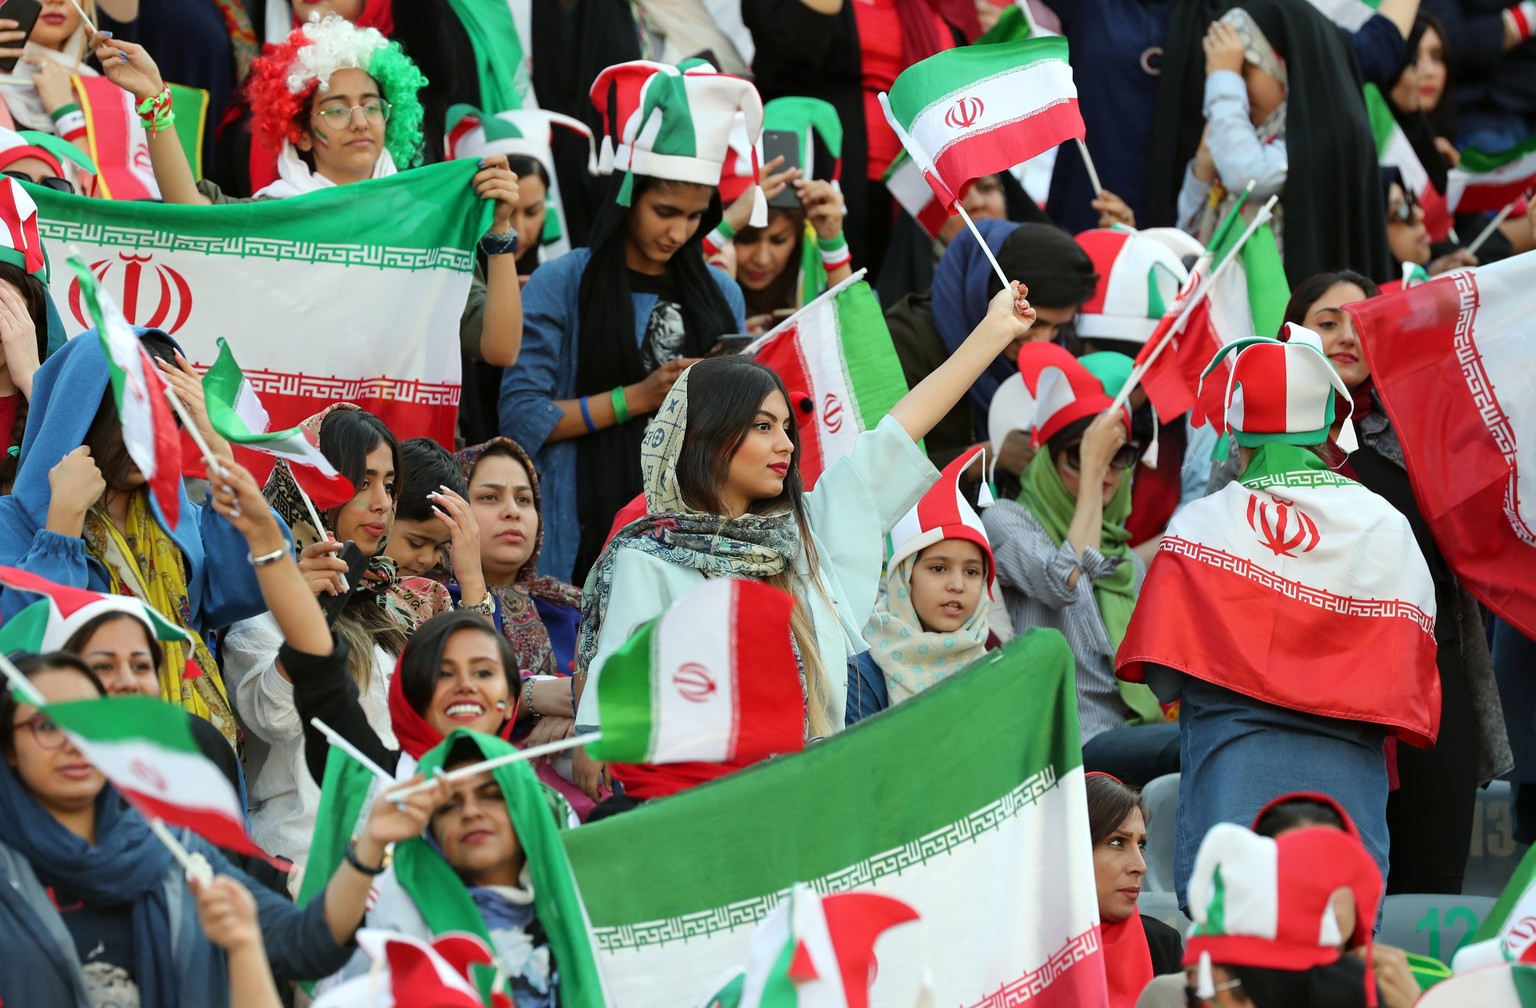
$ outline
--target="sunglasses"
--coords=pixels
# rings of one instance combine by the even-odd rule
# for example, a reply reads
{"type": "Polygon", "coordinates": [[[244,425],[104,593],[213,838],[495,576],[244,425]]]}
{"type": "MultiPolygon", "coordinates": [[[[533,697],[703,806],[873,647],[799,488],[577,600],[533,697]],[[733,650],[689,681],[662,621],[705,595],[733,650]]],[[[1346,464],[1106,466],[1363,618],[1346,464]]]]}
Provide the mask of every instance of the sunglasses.
{"type": "Polygon", "coordinates": [[[15,171],[5,171],[2,175],[24,182],[28,182],[61,192],[73,194],[75,189],[72,183],[62,177],[52,176],[36,179],[23,172],[15,171]]]}
{"type": "MultiPolygon", "coordinates": [[[[1121,446],[1109,462],[1110,468],[1117,470],[1127,470],[1135,466],[1140,459],[1142,450],[1138,445],[1129,443],[1121,446]]],[[[1081,472],[1081,441],[1074,441],[1066,446],[1063,453],[1066,466],[1073,472],[1081,472]]]]}
{"type": "Polygon", "coordinates": [[[1404,224],[1412,223],[1414,212],[1418,207],[1418,201],[1415,195],[1409,191],[1403,201],[1394,203],[1388,208],[1387,215],[1389,222],[1394,221],[1404,224]]]}

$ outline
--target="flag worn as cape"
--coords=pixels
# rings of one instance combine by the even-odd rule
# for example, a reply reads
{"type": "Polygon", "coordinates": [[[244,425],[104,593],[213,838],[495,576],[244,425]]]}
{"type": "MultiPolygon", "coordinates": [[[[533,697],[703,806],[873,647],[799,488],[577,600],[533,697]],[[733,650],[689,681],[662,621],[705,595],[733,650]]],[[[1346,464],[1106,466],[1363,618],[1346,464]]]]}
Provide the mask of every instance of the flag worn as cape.
{"type": "Polygon", "coordinates": [[[121,696],[43,705],[41,709],[64,730],[86,758],[114,785],[124,798],[145,816],[188,828],[215,845],[262,858],[275,866],[282,866],[258,848],[246,833],[244,808],[238,795],[221,769],[201,752],[192,736],[186,712],[153,696],[121,696]]]}
{"type": "Polygon", "coordinates": [[[1103,1006],[1106,993],[1079,744],[1072,656],[1059,632],[1034,629],[915,698],[794,755],[777,758],[563,835],[615,1004],[630,1008],[674,1008],[719,987],[711,984],[748,961],[754,931],[798,881],[823,894],[856,890],[894,897],[918,911],[922,925],[891,930],[880,944],[880,969],[869,1004],[911,1004],[921,984],[925,932],[932,961],[934,1005],[1103,1006]],[[944,735],[945,759],[911,759],[934,745],[934,725],[964,725],[944,735]]]}
{"type": "Polygon", "coordinates": [[[168,525],[174,529],[179,517],[179,484],[181,477],[181,447],[180,434],[167,395],[165,382],[140,341],[109,294],[100,286],[98,277],[72,252],[66,260],[76,277],[70,288],[78,292],[78,301],[84,305],[84,315],[98,333],[108,363],[111,389],[122,429],[124,447],[146,481],[168,525]]]}
{"type": "Polygon", "coordinates": [[[1082,139],[1085,134],[1065,38],[1056,35],[994,44],[962,46],[942,52],[904,69],[881,100],[888,120],[942,206],[949,212],[965,183],[1031,159],[1069,139],[1082,139]]]}
{"type": "Polygon", "coordinates": [[[230,443],[289,462],[292,473],[318,508],[327,509],[340,505],[355,496],[355,489],[349,480],[340,474],[300,427],[272,431],[270,417],[251,383],[239,366],[226,340],[218,337],[218,357],[201,379],[209,421],[215,430],[230,443]]]}
{"type": "Polygon", "coordinates": [[[1456,271],[1408,289],[1345,307],[1355,322],[1374,384],[1402,447],[1418,505],[1457,576],[1479,599],[1527,636],[1536,637],[1536,404],[1530,320],[1536,309],[1536,253],[1529,252],[1482,267],[1456,271]]]}
{"type": "MultiPolygon", "coordinates": [[[[460,391],[459,321],[470,289],[476,245],[493,212],[469,186],[476,164],[460,160],[284,199],[206,207],[88,199],[34,188],[40,231],[51,258],[61,259],[70,244],[80,248],[91,271],[133,324],[160,328],[177,339],[190,361],[204,370],[216,360],[218,337],[224,337],[242,362],[245,375],[279,428],[295,425],[338,400],[348,400],[380,416],[401,440],[422,435],[451,445],[460,391]]],[[[89,326],[77,284],[53,283],[51,291],[62,317],[89,326]]]]}
{"type": "Polygon", "coordinates": [[[1192,502],[1174,516],[1155,555],[1115,663],[1119,679],[1144,683],[1146,663],[1162,665],[1277,706],[1329,717],[1380,724],[1411,745],[1432,745],[1440,722],[1440,682],[1435,662],[1435,587],[1406,519],[1381,497],[1332,470],[1305,448],[1271,443],[1261,446],[1242,477],[1214,494],[1192,502]]]}
{"type": "Polygon", "coordinates": [[[851,451],[853,443],[862,431],[873,428],[909,390],[878,302],[859,271],[774,328],[743,351],[779,374],[790,394],[790,407],[797,416],[801,443],[800,473],[808,491],[825,468],[851,451]]]}

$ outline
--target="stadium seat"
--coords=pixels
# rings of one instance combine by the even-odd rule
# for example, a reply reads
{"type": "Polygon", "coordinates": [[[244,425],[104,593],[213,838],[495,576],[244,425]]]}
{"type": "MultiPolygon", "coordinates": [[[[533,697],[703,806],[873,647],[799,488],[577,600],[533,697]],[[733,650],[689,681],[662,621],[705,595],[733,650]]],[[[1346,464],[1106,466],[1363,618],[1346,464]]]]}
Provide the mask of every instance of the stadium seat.
{"type": "Polygon", "coordinates": [[[1150,821],[1146,854],[1147,868],[1144,884],[1145,890],[1172,893],[1175,887],[1174,882],[1176,812],[1178,803],[1180,775],[1170,774],[1151,780],[1142,791],[1148,806],[1150,821]]]}
{"type": "Polygon", "coordinates": [[[1494,898],[1483,896],[1424,894],[1396,894],[1385,897],[1378,941],[1449,963],[1455,951],[1471,939],[1483,919],[1491,910],[1495,902],[1494,898]]]}
{"type": "Polygon", "coordinates": [[[1469,856],[1463,886],[1463,894],[1497,897],[1501,893],[1516,869],[1525,849],[1513,840],[1514,822],[1511,785],[1507,781],[1495,780],[1486,788],[1478,789],[1469,856]]]}

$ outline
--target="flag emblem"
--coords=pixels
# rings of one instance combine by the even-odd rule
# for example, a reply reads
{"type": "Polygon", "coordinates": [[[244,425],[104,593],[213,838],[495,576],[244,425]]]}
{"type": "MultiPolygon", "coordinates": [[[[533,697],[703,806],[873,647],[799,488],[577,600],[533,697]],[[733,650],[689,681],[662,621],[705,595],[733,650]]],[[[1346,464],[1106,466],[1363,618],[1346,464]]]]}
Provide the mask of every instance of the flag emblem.
{"type": "Polygon", "coordinates": [[[716,683],[705,665],[697,663],[685,663],[679,667],[673,678],[673,683],[679,693],[684,699],[697,703],[704,703],[717,689],[716,683]]]}
{"type": "MultiPolygon", "coordinates": [[[[90,263],[89,270],[104,287],[110,284],[108,273],[122,264],[118,302],[129,324],[158,329],[173,335],[186,323],[191,313],[193,302],[190,286],[182,274],[168,265],[153,262],[153,254],[140,255],[119,253],[116,260],[104,259],[90,263]]],[[[84,327],[95,325],[82,303],[79,280],[73,279],[67,297],[72,314],[84,327]]]]}
{"type": "Polygon", "coordinates": [[[167,791],[167,783],[165,777],[150,764],[141,758],[136,758],[129,765],[128,769],[133,776],[158,793],[163,793],[167,791]]]}
{"type": "Polygon", "coordinates": [[[962,97],[946,112],[944,123],[954,129],[965,129],[975,125],[985,111],[985,104],[981,99],[973,97],[962,97]]]}
{"type": "Polygon", "coordinates": [[[823,420],[829,432],[835,434],[841,430],[844,420],[842,402],[835,394],[828,393],[824,398],[823,407],[823,420]]]}
{"type": "Polygon", "coordinates": [[[1293,502],[1270,495],[1270,501],[1260,501],[1257,495],[1250,494],[1247,516],[1249,525],[1262,537],[1260,542],[1277,556],[1297,557],[1297,547],[1303,554],[1309,552],[1320,543],[1320,533],[1316,522],[1293,502]],[[1275,506],[1271,514],[1271,501],[1275,506]]]}

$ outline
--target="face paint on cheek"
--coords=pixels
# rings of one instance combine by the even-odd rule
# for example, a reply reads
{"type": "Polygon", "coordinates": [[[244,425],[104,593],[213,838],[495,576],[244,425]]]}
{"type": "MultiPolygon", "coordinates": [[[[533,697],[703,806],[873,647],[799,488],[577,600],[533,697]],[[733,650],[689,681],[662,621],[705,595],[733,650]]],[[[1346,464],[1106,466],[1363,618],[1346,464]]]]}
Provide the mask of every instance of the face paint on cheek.
{"type": "Polygon", "coordinates": [[[323,131],[316,127],[311,126],[311,136],[316,146],[328,148],[332,145],[323,131]]]}

